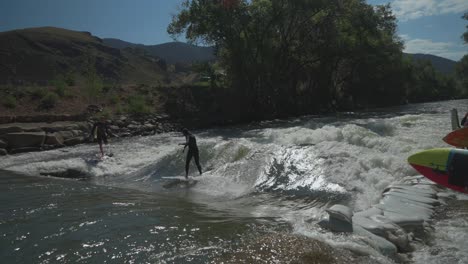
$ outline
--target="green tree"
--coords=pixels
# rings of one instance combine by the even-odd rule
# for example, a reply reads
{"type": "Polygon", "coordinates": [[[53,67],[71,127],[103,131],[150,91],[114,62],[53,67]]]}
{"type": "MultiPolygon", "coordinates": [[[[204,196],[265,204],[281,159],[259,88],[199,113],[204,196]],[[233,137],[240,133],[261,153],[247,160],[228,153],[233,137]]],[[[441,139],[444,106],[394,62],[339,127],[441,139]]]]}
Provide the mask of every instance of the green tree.
{"type": "Polygon", "coordinates": [[[405,74],[405,66],[402,60],[402,43],[396,34],[396,21],[389,6],[372,7],[363,0],[320,0],[274,1],[270,0],[230,1],[228,6],[225,1],[188,0],[183,3],[180,13],[174,16],[172,22],[168,27],[168,32],[175,37],[183,33],[189,41],[215,45],[221,66],[225,69],[230,87],[234,89],[239,96],[239,108],[249,116],[261,118],[309,112],[331,107],[343,107],[345,101],[355,105],[369,106],[387,102],[398,103],[403,101],[406,93],[401,75],[405,74]]]}

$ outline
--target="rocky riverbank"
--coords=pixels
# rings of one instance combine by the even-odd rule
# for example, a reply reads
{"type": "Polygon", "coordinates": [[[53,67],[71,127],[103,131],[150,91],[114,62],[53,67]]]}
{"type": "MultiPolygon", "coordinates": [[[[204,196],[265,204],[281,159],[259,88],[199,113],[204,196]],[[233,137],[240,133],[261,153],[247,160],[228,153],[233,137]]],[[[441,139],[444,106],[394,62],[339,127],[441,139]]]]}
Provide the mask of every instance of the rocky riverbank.
{"type": "Polygon", "coordinates": [[[353,234],[361,238],[362,244],[398,262],[411,262],[411,253],[421,244],[427,243],[426,238],[430,237],[432,230],[432,220],[436,213],[438,205],[445,204],[444,200],[451,199],[451,194],[444,192],[444,189],[429,181],[422,176],[408,176],[394,183],[386,188],[379,203],[364,211],[357,212],[353,212],[351,208],[343,205],[335,205],[328,209],[329,219],[321,222],[321,226],[335,232],[340,232],[353,234]]]}
{"type": "MultiPolygon", "coordinates": [[[[93,118],[83,118],[83,116],[76,116],[74,121],[70,115],[63,119],[62,116],[39,116],[41,117],[19,118],[4,118],[2,119],[13,121],[23,121],[21,122],[3,122],[0,125],[0,155],[14,154],[26,152],[47,150],[80,144],[90,142],[89,136],[94,122],[93,118]]],[[[181,122],[172,119],[166,115],[149,115],[137,117],[133,117],[128,115],[120,115],[106,121],[113,135],[120,137],[144,136],[167,132],[176,131],[182,128],[181,122]]]]}

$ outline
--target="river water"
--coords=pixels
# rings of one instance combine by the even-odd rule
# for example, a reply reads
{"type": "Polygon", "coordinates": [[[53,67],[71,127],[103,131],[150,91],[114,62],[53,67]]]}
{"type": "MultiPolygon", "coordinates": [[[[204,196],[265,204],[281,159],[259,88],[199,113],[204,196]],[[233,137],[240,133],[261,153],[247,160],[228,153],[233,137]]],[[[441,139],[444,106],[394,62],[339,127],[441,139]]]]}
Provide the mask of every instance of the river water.
{"type": "MultiPolygon", "coordinates": [[[[0,157],[0,256],[3,263],[217,263],[235,254],[238,256],[256,254],[245,245],[255,245],[259,238],[267,237],[278,245],[285,236],[322,241],[334,248],[358,248],[362,252],[368,251],[370,263],[385,263],[390,261],[349,236],[337,234],[321,229],[317,223],[327,217],[325,209],[336,203],[348,205],[355,211],[363,210],[379,202],[383,190],[391,183],[403,177],[417,174],[405,161],[410,154],[424,149],[448,146],[440,139],[451,130],[449,109],[458,108],[460,112],[467,110],[468,99],[380,109],[369,112],[343,113],[330,116],[310,116],[294,119],[272,121],[233,127],[195,131],[200,150],[200,157],[205,173],[200,177],[193,163],[190,172],[198,181],[193,185],[180,184],[165,188],[167,181],[162,177],[184,175],[184,155],[178,143],[184,142],[182,135],[177,133],[114,140],[109,149],[115,155],[101,162],[94,162],[98,149],[95,145],[84,145],[50,151],[0,157]],[[40,176],[71,169],[89,178],[83,181],[40,176]]],[[[430,223],[434,230],[429,240],[419,244],[410,256],[413,263],[468,263],[468,196],[459,194],[456,199],[441,208],[443,212],[430,223]]],[[[287,259],[278,259],[280,255],[274,247],[269,251],[253,257],[257,263],[287,263],[287,259]]]]}

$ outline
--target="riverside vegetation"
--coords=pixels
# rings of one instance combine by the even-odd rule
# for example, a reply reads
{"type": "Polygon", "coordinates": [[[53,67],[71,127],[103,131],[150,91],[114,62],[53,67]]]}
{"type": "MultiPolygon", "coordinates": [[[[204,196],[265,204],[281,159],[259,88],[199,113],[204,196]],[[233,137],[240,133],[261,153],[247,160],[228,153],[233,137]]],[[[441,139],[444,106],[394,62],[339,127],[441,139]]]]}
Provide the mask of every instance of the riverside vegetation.
{"type": "Polygon", "coordinates": [[[341,1],[310,0],[288,1],[257,0],[253,1],[228,0],[218,1],[186,0],[167,28],[173,38],[185,33],[186,40],[214,47],[216,60],[190,64],[169,64],[139,48],[128,47],[120,50],[105,45],[103,41],[87,33],[51,28],[17,31],[24,37],[17,39],[6,31],[2,36],[38,53],[28,60],[37,64],[44,58],[44,67],[25,70],[20,60],[8,60],[20,54],[14,49],[5,61],[15,61],[3,68],[10,71],[2,73],[4,84],[0,90],[2,97],[0,107],[4,115],[47,113],[80,113],[90,104],[104,105],[110,114],[135,114],[166,113],[176,118],[200,119],[220,123],[257,120],[333,111],[352,110],[409,103],[459,98],[468,96],[468,56],[457,62],[455,73],[443,74],[435,70],[431,62],[412,59],[401,52],[404,44],[397,34],[396,19],[389,5],[372,6],[361,0],[341,1]]]}

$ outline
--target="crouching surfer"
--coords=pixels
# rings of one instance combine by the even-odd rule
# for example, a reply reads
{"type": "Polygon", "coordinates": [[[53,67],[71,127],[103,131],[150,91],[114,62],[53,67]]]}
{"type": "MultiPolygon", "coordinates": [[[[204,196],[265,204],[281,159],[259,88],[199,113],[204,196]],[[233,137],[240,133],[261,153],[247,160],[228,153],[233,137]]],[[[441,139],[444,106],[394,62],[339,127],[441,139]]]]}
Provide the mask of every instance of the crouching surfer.
{"type": "Polygon", "coordinates": [[[178,144],[180,145],[184,145],[184,150],[185,152],[185,148],[188,147],[188,152],[186,158],[185,173],[186,171],[185,178],[188,179],[188,175],[190,162],[192,158],[192,156],[195,160],[196,165],[199,171],[200,175],[202,174],[202,169],[199,160],[199,150],[197,145],[195,136],[189,132],[185,127],[182,131],[182,132],[186,139],[185,143],[178,144]]]}

